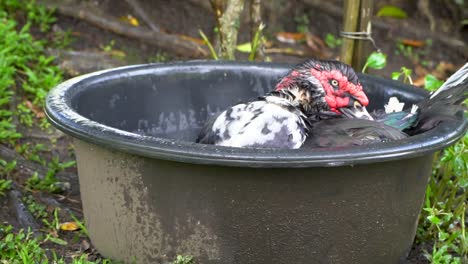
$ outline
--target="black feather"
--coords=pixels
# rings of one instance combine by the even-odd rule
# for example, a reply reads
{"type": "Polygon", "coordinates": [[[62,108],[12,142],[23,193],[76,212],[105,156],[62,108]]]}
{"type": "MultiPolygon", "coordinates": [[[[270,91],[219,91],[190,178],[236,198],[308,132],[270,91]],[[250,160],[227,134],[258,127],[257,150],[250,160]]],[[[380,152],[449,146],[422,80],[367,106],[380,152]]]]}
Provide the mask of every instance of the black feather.
{"type": "Polygon", "coordinates": [[[405,138],[407,135],[399,130],[381,123],[369,120],[359,119],[335,118],[336,119],[331,119],[314,122],[309,131],[309,135],[302,148],[333,147],[339,147],[356,146],[391,141],[405,138]]]}
{"type": "Polygon", "coordinates": [[[313,68],[320,71],[328,71],[336,70],[340,71],[343,75],[347,77],[348,81],[356,85],[360,83],[356,73],[352,67],[339,61],[333,60],[322,60],[313,58],[315,59],[309,59],[306,61],[295,66],[292,71],[297,71],[304,74],[305,76],[310,75],[310,69],[313,68]]]}
{"type": "Polygon", "coordinates": [[[423,101],[418,104],[418,115],[416,120],[412,126],[404,131],[411,135],[418,134],[429,130],[435,127],[444,121],[453,120],[457,118],[457,113],[463,112],[466,108],[462,104],[468,97],[468,78],[466,81],[437,93],[435,96],[423,101]]]}

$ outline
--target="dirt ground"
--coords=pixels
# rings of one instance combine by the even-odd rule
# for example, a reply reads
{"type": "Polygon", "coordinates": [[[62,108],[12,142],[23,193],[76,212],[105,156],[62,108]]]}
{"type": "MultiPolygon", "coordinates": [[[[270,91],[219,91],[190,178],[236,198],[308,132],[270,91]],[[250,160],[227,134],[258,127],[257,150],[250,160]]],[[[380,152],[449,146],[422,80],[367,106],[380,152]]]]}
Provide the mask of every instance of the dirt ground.
{"type": "MultiPolygon", "coordinates": [[[[390,78],[391,72],[399,70],[402,65],[414,70],[413,79],[417,80],[426,73],[433,73],[443,79],[467,60],[466,44],[468,40],[468,28],[442,27],[442,21],[450,20],[449,8],[432,7],[440,27],[434,32],[430,31],[427,17],[420,12],[415,1],[376,1],[376,9],[386,4],[397,4],[407,11],[410,17],[406,19],[382,18],[375,18],[380,26],[374,26],[373,35],[377,46],[388,55],[388,66],[382,70],[369,72],[390,78]],[[403,54],[398,45],[399,39],[423,42],[422,47],[413,47],[411,51],[403,54]],[[452,41],[443,38],[448,35],[452,41]]],[[[103,29],[79,19],[59,13],[55,30],[71,31],[74,39],[68,50],[90,53],[105,53],[106,63],[100,62],[101,56],[89,61],[90,66],[77,69],[73,65],[68,68],[68,77],[78,74],[113,66],[169,60],[183,60],[188,58],[176,56],[151,44],[119,35],[103,29]]],[[[336,58],[339,54],[339,48],[329,48],[325,46],[318,50],[310,47],[305,43],[288,44],[279,42],[275,37],[279,31],[296,32],[299,18],[306,16],[308,20],[307,27],[309,32],[323,41],[328,33],[338,36],[341,28],[341,18],[334,13],[303,3],[312,1],[280,1],[281,5],[269,3],[263,17],[267,27],[266,35],[274,47],[290,48],[304,51],[305,56],[294,56],[282,54],[269,54],[273,62],[282,62],[297,63],[310,56],[323,56],[327,54],[329,58],[336,58]]],[[[166,32],[181,34],[199,39],[198,30],[202,29],[210,39],[214,39],[215,18],[209,10],[195,3],[200,1],[141,0],[140,2],[155,23],[166,32]]],[[[70,168],[58,175],[59,180],[70,184],[70,188],[60,194],[50,194],[36,191],[31,194],[47,207],[50,213],[57,206],[64,208],[61,218],[70,220],[68,210],[81,219],[82,215],[78,180],[75,168],[70,168]]],[[[52,156],[56,154],[60,155],[62,160],[74,159],[73,152],[69,150],[72,145],[71,139],[57,131],[50,135],[36,129],[28,130],[21,128],[26,132],[22,142],[45,143],[51,151],[42,154],[52,156]]],[[[49,247],[57,251],[59,255],[69,257],[84,252],[91,253],[95,258],[99,257],[86,238],[79,237],[75,234],[65,232],[59,235],[70,243],[66,246],[59,246],[48,242],[49,247]]],[[[138,19],[141,27],[146,27],[143,22],[123,0],[103,0],[99,1],[82,1],[112,16],[118,18],[131,15],[138,19]]],[[[18,228],[25,226],[16,215],[13,197],[11,195],[0,201],[0,219],[18,228]]],[[[427,263],[421,252],[423,246],[417,245],[410,254],[407,263],[427,263]]],[[[249,19],[242,19],[240,42],[249,41],[249,19]]],[[[24,171],[18,170],[15,180],[20,186],[30,176],[24,171]]],[[[328,1],[336,7],[342,7],[342,1],[328,1]]],[[[59,57],[58,64],[63,64],[66,59],[59,57]]],[[[239,59],[245,60],[247,55],[239,54],[239,59]]],[[[36,223],[40,230],[41,223],[36,223]]]]}

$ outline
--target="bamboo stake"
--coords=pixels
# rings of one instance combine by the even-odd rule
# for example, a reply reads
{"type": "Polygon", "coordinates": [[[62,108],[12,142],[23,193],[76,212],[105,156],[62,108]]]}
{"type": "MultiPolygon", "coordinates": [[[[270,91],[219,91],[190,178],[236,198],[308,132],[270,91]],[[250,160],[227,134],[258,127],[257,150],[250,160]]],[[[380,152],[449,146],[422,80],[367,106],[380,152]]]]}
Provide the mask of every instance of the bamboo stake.
{"type": "MultiPolygon", "coordinates": [[[[369,40],[356,40],[353,59],[351,64],[356,70],[360,70],[365,65],[366,59],[370,53],[370,45],[369,40]]],[[[371,27],[371,21],[373,10],[373,0],[361,0],[360,7],[360,14],[358,27],[358,31],[362,32],[366,32],[370,31],[371,27]]]]}
{"type": "MultiPolygon", "coordinates": [[[[358,24],[359,10],[360,0],[347,0],[344,7],[345,9],[343,21],[344,29],[345,32],[356,32],[358,24]]],[[[344,38],[341,50],[341,61],[347,64],[352,64],[355,40],[346,38],[344,38]]]]}

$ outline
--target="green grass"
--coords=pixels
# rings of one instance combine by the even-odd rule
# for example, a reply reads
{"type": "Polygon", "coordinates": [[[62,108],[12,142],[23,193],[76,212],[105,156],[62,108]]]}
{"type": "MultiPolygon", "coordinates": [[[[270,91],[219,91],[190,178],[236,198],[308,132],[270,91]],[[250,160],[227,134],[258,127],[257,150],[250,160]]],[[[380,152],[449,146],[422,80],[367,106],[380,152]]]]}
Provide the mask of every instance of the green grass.
{"type": "Polygon", "coordinates": [[[50,27],[50,23],[56,20],[51,18],[51,13],[42,7],[35,5],[33,1],[5,0],[0,2],[0,37],[0,81],[0,141],[13,143],[22,136],[16,130],[16,125],[13,121],[13,116],[20,116],[20,122],[27,124],[32,125],[34,118],[32,114],[24,105],[25,101],[30,101],[39,108],[43,107],[46,94],[53,87],[62,81],[62,72],[53,63],[54,58],[45,55],[45,48],[48,43],[46,41],[36,40],[30,32],[32,27],[39,27],[41,31],[47,31],[50,27]],[[25,13],[26,21],[25,25],[19,25],[16,21],[15,15],[19,12],[25,13]],[[14,95],[18,105],[11,105],[13,95],[14,95]]]}
{"type": "Polygon", "coordinates": [[[36,263],[47,264],[51,263],[58,264],[72,263],[73,264],[96,264],[100,263],[105,264],[109,264],[114,263],[110,260],[106,259],[95,261],[88,261],[88,255],[84,254],[72,257],[66,261],[63,257],[58,257],[55,252],[46,250],[43,245],[48,240],[38,237],[34,237],[32,232],[29,229],[28,231],[20,230],[18,232],[14,232],[12,226],[8,225],[6,226],[0,226],[0,263],[17,264],[32,264],[36,263]]]}
{"type": "Polygon", "coordinates": [[[11,189],[12,183],[11,176],[10,178],[10,173],[14,170],[16,166],[16,162],[7,162],[1,159],[0,160],[0,197],[4,195],[9,189],[11,189]]]}
{"type": "MultiPolygon", "coordinates": [[[[0,0],[0,143],[16,147],[17,151],[27,159],[47,168],[47,173],[43,179],[39,179],[37,173],[33,174],[26,184],[26,190],[40,190],[52,192],[57,190],[57,180],[55,176],[58,172],[75,165],[75,161],[60,162],[58,158],[47,159],[45,154],[49,151],[44,145],[21,144],[19,140],[22,135],[16,131],[16,125],[32,126],[36,124],[46,124],[45,120],[38,118],[31,108],[40,109],[44,106],[44,100],[48,91],[63,80],[63,73],[54,63],[54,57],[47,56],[45,52],[46,47],[56,47],[63,48],[70,40],[70,32],[63,32],[53,36],[51,42],[47,41],[41,34],[50,34],[49,30],[56,19],[52,12],[39,5],[33,0],[0,0]],[[40,32],[38,37],[32,32],[40,32]],[[22,21],[21,25],[16,21],[22,21]]],[[[59,246],[67,245],[67,241],[63,240],[57,235],[60,224],[58,209],[48,212],[45,205],[39,203],[31,196],[25,196],[23,202],[35,218],[41,223],[43,235],[35,237],[30,230],[14,230],[9,224],[0,226],[0,263],[112,263],[106,259],[95,262],[88,261],[88,256],[84,253],[77,257],[66,259],[56,255],[47,243],[54,243],[59,246]]],[[[6,162],[0,159],[0,196],[4,195],[12,186],[12,172],[15,168],[16,162],[6,162]]]]}
{"type": "Polygon", "coordinates": [[[420,243],[433,243],[432,251],[425,253],[426,257],[433,263],[468,263],[468,234],[465,225],[467,210],[468,169],[467,165],[468,159],[468,133],[462,140],[453,146],[448,148],[436,157],[433,172],[426,190],[425,204],[422,212],[421,212],[417,235],[417,241],[420,243]]]}
{"type": "Polygon", "coordinates": [[[188,256],[178,255],[174,261],[170,264],[195,264],[195,261],[193,257],[192,256],[188,256]]]}

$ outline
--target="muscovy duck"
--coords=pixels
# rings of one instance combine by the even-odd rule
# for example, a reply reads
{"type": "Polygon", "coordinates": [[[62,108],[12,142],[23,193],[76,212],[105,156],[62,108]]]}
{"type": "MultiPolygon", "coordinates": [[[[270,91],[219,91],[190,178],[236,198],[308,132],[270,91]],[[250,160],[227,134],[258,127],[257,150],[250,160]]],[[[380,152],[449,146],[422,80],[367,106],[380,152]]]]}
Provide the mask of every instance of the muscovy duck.
{"type": "Polygon", "coordinates": [[[230,107],[206,124],[195,142],[206,144],[235,147],[279,148],[294,149],[300,148],[307,137],[310,123],[307,117],[313,116],[318,119],[325,119],[344,113],[362,118],[366,117],[371,118],[365,109],[368,99],[363,91],[356,74],[351,67],[336,61],[311,60],[299,65],[291,72],[276,86],[276,90],[251,102],[239,104],[230,107]],[[309,66],[314,69],[308,71],[309,66]]]}
{"type": "Polygon", "coordinates": [[[465,109],[462,104],[468,97],[468,62],[447,80],[442,86],[427,99],[422,101],[405,111],[390,113],[386,114],[384,111],[375,113],[375,121],[355,118],[338,118],[313,122],[309,131],[309,135],[303,146],[304,148],[323,147],[341,147],[391,141],[400,139],[427,131],[435,127],[444,121],[455,119],[457,113],[465,109]]]}
{"type": "Polygon", "coordinates": [[[275,88],[278,91],[289,87],[290,85],[295,84],[314,91],[313,104],[305,110],[309,118],[336,117],[343,114],[354,118],[373,119],[367,111],[365,107],[368,105],[369,101],[361,86],[357,75],[351,66],[338,61],[328,60],[310,59],[297,65],[284,77],[279,82],[275,88]]]}

